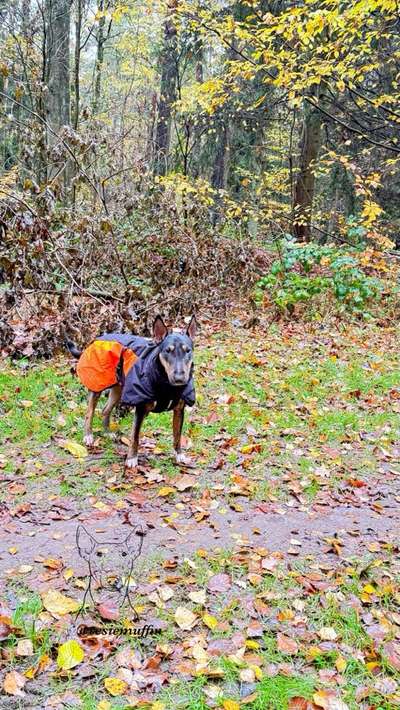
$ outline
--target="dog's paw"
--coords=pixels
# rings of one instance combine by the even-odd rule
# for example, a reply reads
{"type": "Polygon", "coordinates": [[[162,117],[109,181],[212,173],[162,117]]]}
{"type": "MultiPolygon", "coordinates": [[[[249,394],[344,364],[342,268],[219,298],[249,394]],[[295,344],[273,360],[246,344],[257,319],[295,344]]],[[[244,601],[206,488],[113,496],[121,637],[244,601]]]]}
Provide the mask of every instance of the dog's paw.
{"type": "Polygon", "coordinates": [[[94,438],[93,434],[88,434],[84,436],[83,441],[86,446],[93,446],[94,442],[94,438]]]}
{"type": "Polygon", "coordinates": [[[132,469],[137,468],[138,464],[138,457],[134,457],[130,458],[127,458],[126,461],[126,467],[132,469]]]}

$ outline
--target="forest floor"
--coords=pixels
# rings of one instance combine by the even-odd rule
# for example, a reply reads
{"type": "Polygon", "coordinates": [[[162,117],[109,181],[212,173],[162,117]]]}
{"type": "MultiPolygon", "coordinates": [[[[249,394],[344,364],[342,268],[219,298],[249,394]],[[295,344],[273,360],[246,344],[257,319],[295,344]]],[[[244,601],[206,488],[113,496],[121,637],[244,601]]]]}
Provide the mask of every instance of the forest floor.
{"type": "Polygon", "coordinates": [[[189,465],[179,468],[172,463],[170,414],[153,415],[144,423],[139,472],[122,474],[131,414],[123,415],[114,425],[112,435],[104,436],[97,418],[95,447],[86,455],[81,445],[85,395],[65,358],[37,364],[23,362],[5,363],[0,368],[0,476],[1,486],[0,573],[3,584],[0,597],[1,681],[0,708],[111,710],[134,707],[156,710],[205,710],[209,708],[264,710],[387,710],[400,706],[400,573],[399,544],[400,482],[400,377],[399,330],[368,325],[333,328],[300,324],[245,330],[239,321],[234,329],[218,323],[205,329],[196,349],[197,404],[187,416],[184,441],[189,465]],[[132,551],[139,545],[133,533],[140,522],[146,532],[140,557],[135,562],[129,590],[140,620],[134,623],[129,605],[119,608],[119,591],[96,589],[97,612],[87,607],[77,616],[87,585],[88,561],[99,564],[96,555],[103,554],[103,574],[127,581],[132,551]],[[82,623],[119,626],[113,634],[82,635],[82,623]],[[157,632],[144,638],[129,635],[129,630],[148,624],[157,632]],[[76,530],[82,523],[87,543],[76,546],[76,530]]]}

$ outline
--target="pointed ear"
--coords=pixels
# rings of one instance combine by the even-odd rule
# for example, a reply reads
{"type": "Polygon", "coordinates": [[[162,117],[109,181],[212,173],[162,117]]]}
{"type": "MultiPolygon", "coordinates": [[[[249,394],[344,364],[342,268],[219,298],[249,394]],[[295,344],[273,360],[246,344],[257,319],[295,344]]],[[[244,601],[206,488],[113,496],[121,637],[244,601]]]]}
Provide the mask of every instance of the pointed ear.
{"type": "Polygon", "coordinates": [[[191,339],[192,340],[194,339],[197,333],[198,325],[195,315],[193,314],[191,318],[187,328],[186,333],[191,339]]]}
{"type": "Polygon", "coordinates": [[[76,542],[78,550],[80,556],[87,561],[89,560],[95,548],[97,543],[96,541],[83,525],[79,525],[76,532],[76,542]]]}
{"type": "Polygon", "coordinates": [[[135,529],[127,536],[124,542],[127,548],[129,556],[135,560],[140,555],[142,548],[143,543],[143,539],[145,534],[143,527],[141,525],[137,525],[135,529]]]}
{"type": "Polygon", "coordinates": [[[160,315],[157,315],[153,323],[153,338],[155,342],[159,343],[168,335],[168,330],[163,320],[160,315]]]}

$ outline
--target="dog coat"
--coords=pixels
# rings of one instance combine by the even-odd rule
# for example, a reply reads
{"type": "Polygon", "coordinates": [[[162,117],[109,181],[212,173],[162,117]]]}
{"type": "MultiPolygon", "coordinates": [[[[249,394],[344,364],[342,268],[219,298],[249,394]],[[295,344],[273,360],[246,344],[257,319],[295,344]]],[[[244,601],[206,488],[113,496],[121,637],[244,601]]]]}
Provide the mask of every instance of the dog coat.
{"type": "Polygon", "coordinates": [[[156,405],[153,411],[160,412],[174,408],[181,398],[189,406],[193,406],[195,399],[195,392],[192,374],[187,384],[180,386],[171,386],[158,357],[159,345],[147,338],[126,334],[112,333],[102,335],[88,346],[83,352],[77,364],[77,373],[82,384],[93,392],[100,392],[118,383],[122,385],[122,392],[121,399],[122,403],[132,406],[148,402],[155,401],[156,405]]]}

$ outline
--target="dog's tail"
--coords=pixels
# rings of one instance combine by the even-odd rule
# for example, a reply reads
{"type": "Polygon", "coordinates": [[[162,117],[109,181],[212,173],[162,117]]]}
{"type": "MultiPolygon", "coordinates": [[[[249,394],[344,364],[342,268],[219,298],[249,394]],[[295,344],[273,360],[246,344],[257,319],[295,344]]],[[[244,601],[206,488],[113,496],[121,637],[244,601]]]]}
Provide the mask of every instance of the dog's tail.
{"type": "Polygon", "coordinates": [[[82,353],[82,351],[78,349],[76,345],[72,341],[65,337],[64,339],[64,343],[67,349],[70,353],[75,359],[79,359],[82,353]]]}

